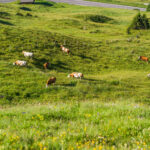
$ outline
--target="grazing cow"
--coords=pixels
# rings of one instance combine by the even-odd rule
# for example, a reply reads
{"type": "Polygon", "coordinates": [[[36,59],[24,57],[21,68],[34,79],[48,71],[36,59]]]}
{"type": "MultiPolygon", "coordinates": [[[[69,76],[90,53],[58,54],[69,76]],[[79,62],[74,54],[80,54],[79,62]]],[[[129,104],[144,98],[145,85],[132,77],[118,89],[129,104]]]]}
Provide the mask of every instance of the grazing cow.
{"type": "Polygon", "coordinates": [[[18,60],[14,62],[13,65],[24,66],[28,65],[27,64],[27,62],[25,61],[18,60]]]}
{"type": "Polygon", "coordinates": [[[76,78],[81,78],[79,79],[83,78],[83,74],[82,73],[74,72],[68,75],[68,79],[69,77],[76,78]]]}
{"type": "Polygon", "coordinates": [[[68,54],[70,53],[70,51],[67,47],[66,49],[63,45],[59,46],[61,47],[62,51],[68,54]]]}
{"type": "Polygon", "coordinates": [[[149,57],[141,56],[140,55],[139,60],[146,61],[148,64],[149,59],[147,58],[149,57]]]}
{"type": "Polygon", "coordinates": [[[44,69],[48,69],[49,63],[47,62],[43,64],[44,68],[44,69]]]}
{"type": "Polygon", "coordinates": [[[46,84],[46,87],[47,89],[49,85],[53,84],[54,85],[56,81],[56,77],[50,77],[46,84]]]}
{"type": "Polygon", "coordinates": [[[148,74],[147,77],[150,78],[150,74],[148,74]]]}
{"type": "Polygon", "coordinates": [[[24,51],[21,52],[23,53],[25,57],[31,57],[32,58],[33,57],[33,53],[24,51]]]}

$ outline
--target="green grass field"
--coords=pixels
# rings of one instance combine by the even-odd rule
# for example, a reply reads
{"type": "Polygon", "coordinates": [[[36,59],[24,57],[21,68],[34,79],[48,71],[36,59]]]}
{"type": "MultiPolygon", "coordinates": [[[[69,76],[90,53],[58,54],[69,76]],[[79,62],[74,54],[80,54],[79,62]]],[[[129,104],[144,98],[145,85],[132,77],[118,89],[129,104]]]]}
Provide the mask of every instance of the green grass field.
{"type": "MultiPolygon", "coordinates": [[[[150,150],[150,79],[146,77],[150,70],[150,64],[138,60],[139,55],[150,57],[149,45],[150,41],[149,36],[150,30],[133,31],[130,35],[126,35],[126,30],[133,18],[137,13],[137,11],[88,7],[77,6],[41,1],[36,1],[35,5],[20,5],[16,3],[6,4],[0,4],[0,150],[22,149],[45,150],[65,149],[74,150],[79,149],[104,150],[111,149],[128,150],[132,149],[141,150],[150,150]],[[75,72],[83,72],[84,76],[82,80],[67,78],[67,74],[75,72]],[[55,85],[46,89],[45,86],[47,79],[52,76],[56,76],[57,80],[55,85]],[[15,60],[26,60],[28,63],[27,67],[21,67],[12,65],[15,60]],[[70,49],[71,53],[69,56],[61,52],[60,44],[62,44],[70,49]],[[25,58],[22,53],[23,50],[33,52],[34,56],[33,59],[25,58]],[[44,70],[43,65],[46,62],[50,62],[49,70],[44,70]],[[99,19],[95,19],[98,15],[99,19]]],[[[146,12],[147,16],[150,17],[150,13],[146,12]]]]}
{"type": "Polygon", "coordinates": [[[87,0],[89,1],[93,1],[107,3],[115,4],[124,5],[130,6],[141,7],[145,8],[148,6],[144,4],[150,3],[150,1],[148,0],[87,0]]]}

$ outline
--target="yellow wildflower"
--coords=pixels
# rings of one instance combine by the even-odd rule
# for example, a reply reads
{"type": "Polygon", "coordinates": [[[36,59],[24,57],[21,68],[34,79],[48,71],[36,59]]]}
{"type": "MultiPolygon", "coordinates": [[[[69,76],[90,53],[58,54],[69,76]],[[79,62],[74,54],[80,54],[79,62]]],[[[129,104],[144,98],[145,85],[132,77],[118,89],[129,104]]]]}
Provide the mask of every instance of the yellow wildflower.
{"type": "Polygon", "coordinates": [[[98,149],[101,150],[102,150],[102,146],[100,145],[98,149]]]}

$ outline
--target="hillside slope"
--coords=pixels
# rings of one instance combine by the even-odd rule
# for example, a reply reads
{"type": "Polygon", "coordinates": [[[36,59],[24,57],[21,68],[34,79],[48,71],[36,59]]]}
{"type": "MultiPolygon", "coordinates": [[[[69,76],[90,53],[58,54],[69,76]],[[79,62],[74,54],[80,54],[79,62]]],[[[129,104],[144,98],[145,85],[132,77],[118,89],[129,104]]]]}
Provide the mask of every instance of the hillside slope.
{"type": "MultiPolygon", "coordinates": [[[[34,99],[41,99],[43,100],[50,96],[52,100],[59,99],[70,99],[73,95],[75,99],[93,98],[93,93],[95,98],[104,97],[116,98],[116,95],[120,95],[121,98],[125,89],[128,91],[133,90],[133,95],[139,91],[139,96],[141,96],[141,88],[138,86],[145,83],[149,84],[149,81],[146,77],[150,66],[144,62],[137,61],[139,55],[149,56],[150,54],[148,50],[148,33],[134,33],[130,37],[125,34],[126,25],[130,19],[124,18],[124,12],[126,12],[126,16],[133,16],[136,12],[121,10],[120,17],[116,10],[85,8],[45,2],[37,2],[36,5],[28,5],[26,6],[14,4],[1,4],[1,26],[0,31],[1,35],[0,39],[1,51],[0,59],[1,69],[1,87],[0,92],[3,98],[0,99],[1,103],[9,103],[27,100],[34,99]],[[52,88],[54,92],[49,92],[45,87],[46,80],[53,75],[58,78],[56,87],[52,88]],[[75,71],[82,72],[85,76],[85,80],[81,81],[74,80],[66,78],[68,74],[75,71]],[[18,59],[25,60],[28,62],[28,67],[16,67],[11,64],[18,59]],[[34,59],[25,59],[22,53],[23,50],[34,52],[34,59]],[[71,54],[68,56],[61,51],[60,47],[61,43],[71,50],[71,54]],[[109,18],[109,20],[103,21],[98,20],[100,23],[93,19],[99,13],[99,19],[101,19],[103,15],[109,18]],[[42,66],[46,62],[50,62],[49,70],[45,71],[42,66]],[[126,70],[132,72],[123,77],[126,70]],[[104,77],[108,76],[108,72],[111,72],[109,80],[104,77]],[[132,80],[131,85],[128,85],[128,80],[132,80]],[[85,92],[90,87],[91,91],[85,92]],[[135,77],[133,77],[137,74],[142,74],[135,77]],[[118,93],[119,94],[114,94],[114,90],[118,93]],[[96,87],[95,83],[100,83],[96,87]],[[99,94],[99,90],[104,92],[100,93],[99,94]],[[80,93],[79,95],[75,93],[80,93]]],[[[142,96],[147,97],[148,93],[142,96]]],[[[146,84],[144,88],[148,88],[146,84]]]]}

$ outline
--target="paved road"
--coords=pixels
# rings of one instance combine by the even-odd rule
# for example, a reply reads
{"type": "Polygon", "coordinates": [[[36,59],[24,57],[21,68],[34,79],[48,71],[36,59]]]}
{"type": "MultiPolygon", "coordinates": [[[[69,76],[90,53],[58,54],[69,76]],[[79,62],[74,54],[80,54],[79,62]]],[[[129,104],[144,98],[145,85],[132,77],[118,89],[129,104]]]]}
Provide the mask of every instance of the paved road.
{"type": "Polygon", "coordinates": [[[0,2],[5,3],[12,2],[16,0],[0,0],[0,2]]]}
{"type": "MultiPolygon", "coordinates": [[[[77,5],[86,6],[93,6],[98,7],[113,8],[127,9],[131,10],[138,9],[142,11],[147,11],[145,10],[147,9],[143,8],[128,6],[121,5],[109,4],[105,3],[95,2],[80,0],[48,0],[51,1],[58,3],[65,3],[77,5]]],[[[0,2],[1,2],[5,3],[15,1],[13,0],[0,0],[0,2]]]]}
{"type": "Polygon", "coordinates": [[[146,9],[145,8],[141,8],[129,6],[119,5],[105,3],[95,2],[80,0],[51,0],[51,1],[59,3],[61,2],[66,3],[77,5],[88,6],[104,7],[107,8],[113,8],[128,9],[133,10],[134,9],[138,9],[142,11],[146,11],[146,9]]]}

